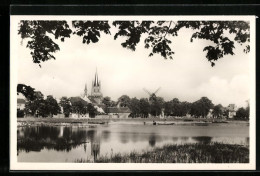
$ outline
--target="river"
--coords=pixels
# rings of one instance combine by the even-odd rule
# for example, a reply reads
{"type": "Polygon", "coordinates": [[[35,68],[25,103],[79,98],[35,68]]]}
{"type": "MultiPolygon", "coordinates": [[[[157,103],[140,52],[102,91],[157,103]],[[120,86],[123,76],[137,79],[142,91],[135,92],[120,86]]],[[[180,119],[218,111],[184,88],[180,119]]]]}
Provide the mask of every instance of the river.
{"type": "Polygon", "coordinates": [[[132,123],[120,121],[102,125],[79,126],[75,125],[69,126],[42,126],[19,127],[18,126],[17,133],[18,138],[17,147],[18,162],[74,162],[80,159],[87,159],[92,161],[101,155],[108,156],[118,153],[128,153],[132,151],[140,152],[145,151],[168,144],[202,143],[218,142],[232,144],[249,145],[249,126],[246,124],[224,123],[215,123],[203,125],[190,124],[168,125],[145,125],[141,122],[136,123],[132,123]]]}

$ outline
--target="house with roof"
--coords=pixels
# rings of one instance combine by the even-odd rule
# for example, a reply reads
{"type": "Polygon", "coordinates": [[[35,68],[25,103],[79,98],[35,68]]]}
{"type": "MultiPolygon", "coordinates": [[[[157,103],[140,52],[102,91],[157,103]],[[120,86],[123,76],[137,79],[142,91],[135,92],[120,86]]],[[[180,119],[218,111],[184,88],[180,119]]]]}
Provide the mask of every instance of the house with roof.
{"type": "Polygon", "coordinates": [[[109,116],[109,118],[128,118],[131,113],[131,110],[127,107],[108,107],[107,109],[107,113],[109,116]]]}
{"type": "Polygon", "coordinates": [[[236,117],[236,105],[234,104],[229,104],[227,108],[226,108],[228,112],[228,118],[234,118],[235,115],[236,117]]]}

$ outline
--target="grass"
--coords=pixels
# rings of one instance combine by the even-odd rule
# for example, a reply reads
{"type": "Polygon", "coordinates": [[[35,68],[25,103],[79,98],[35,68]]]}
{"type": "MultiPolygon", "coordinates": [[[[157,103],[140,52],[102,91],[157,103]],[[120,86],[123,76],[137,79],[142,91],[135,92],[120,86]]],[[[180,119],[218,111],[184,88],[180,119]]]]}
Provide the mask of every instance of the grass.
{"type": "MultiPolygon", "coordinates": [[[[205,144],[201,144],[195,143],[197,144],[167,145],[163,147],[141,153],[136,152],[132,152],[129,154],[122,154],[118,153],[110,156],[102,156],[98,157],[95,162],[100,163],[249,163],[249,148],[245,146],[230,144],[215,143],[205,144]]],[[[90,161],[87,159],[85,160],[83,159],[79,159],[74,162],[82,163],[90,161]]]]}

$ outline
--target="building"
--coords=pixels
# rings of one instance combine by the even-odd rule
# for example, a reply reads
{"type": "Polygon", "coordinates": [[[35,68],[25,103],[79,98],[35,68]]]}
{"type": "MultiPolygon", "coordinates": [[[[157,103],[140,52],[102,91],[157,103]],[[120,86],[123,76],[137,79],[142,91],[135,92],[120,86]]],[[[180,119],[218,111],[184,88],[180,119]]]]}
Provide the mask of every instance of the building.
{"type": "Polygon", "coordinates": [[[235,104],[229,104],[227,108],[226,108],[228,112],[228,118],[234,118],[234,117],[236,114],[236,108],[235,104]]]}
{"type": "Polygon", "coordinates": [[[84,96],[89,98],[87,99],[89,99],[92,103],[96,105],[100,105],[102,104],[103,96],[102,92],[101,91],[101,82],[98,78],[98,74],[96,69],[95,77],[93,81],[92,82],[91,94],[88,97],[87,92],[87,87],[85,84],[84,96]]]}
{"type": "Polygon", "coordinates": [[[129,108],[127,107],[108,107],[107,110],[108,116],[109,114],[109,118],[128,118],[131,112],[129,108]]]}
{"type": "MultiPolygon", "coordinates": [[[[98,113],[99,114],[104,114],[105,105],[102,103],[103,97],[103,95],[101,91],[101,82],[98,78],[98,76],[97,69],[95,75],[93,82],[92,80],[92,85],[90,94],[88,94],[88,91],[87,84],[85,84],[84,91],[84,93],[80,96],[76,97],[72,97],[71,96],[70,101],[72,104],[76,102],[82,102],[84,106],[86,106],[90,103],[94,106],[98,113]]],[[[90,118],[89,114],[88,113],[79,115],[80,114],[72,113],[71,116],[71,118],[90,118]]]]}
{"type": "MultiPolygon", "coordinates": [[[[97,70],[96,71],[95,76],[93,82],[92,80],[92,85],[90,94],[88,94],[88,91],[87,84],[85,84],[84,91],[84,93],[79,97],[72,97],[71,96],[70,101],[72,104],[76,102],[80,101],[86,106],[90,103],[94,106],[98,113],[99,116],[100,114],[99,118],[103,115],[105,114],[105,108],[107,111],[107,115],[108,113],[109,118],[128,118],[131,112],[129,108],[127,107],[120,107],[120,102],[117,107],[106,107],[106,105],[102,103],[103,99],[103,95],[101,91],[101,81],[99,80],[97,70]]],[[[90,118],[89,113],[81,115],[74,113],[72,113],[70,117],[73,118],[90,118]]]]}
{"type": "Polygon", "coordinates": [[[24,110],[25,108],[25,100],[21,98],[18,98],[17,101],[17,109],[24,110]]]}

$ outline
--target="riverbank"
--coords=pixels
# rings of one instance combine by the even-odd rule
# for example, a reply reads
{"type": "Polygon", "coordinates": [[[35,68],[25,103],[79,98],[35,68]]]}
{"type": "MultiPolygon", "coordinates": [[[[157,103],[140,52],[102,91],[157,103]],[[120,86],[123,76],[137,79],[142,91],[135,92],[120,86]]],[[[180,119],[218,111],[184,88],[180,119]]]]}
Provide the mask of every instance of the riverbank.
{"type": "MultiPolygon", "coordinates": [[[[111,154],[111,156],[101,156],[97,158],[95,162],[100,163],[249,163],[249,148],[246,146],[230,144],[214,143],[205,144],[201,144],[195,143],[197,144],[167,145],[160,148],[155,148],[154,150],[143,152],[137,153],[139,152],[132,152],[129,154],[121,154],[119,153],[115,154],[111,154]]],[[[83,159],[79,159],[74,162],[81,163],[86,163],[91,161],[83,159]]]]}
{"type": "Polygon", "coordinates": [[[162,124],[164,123],[169,124],[177,124],[175,125],[182,124],[205,124],[214,122],[218,121],[222,123],[226,123],[239,124],[241,123],[246,124],[244,123],[249,124],[248,121],[229,120],[215,119],[193,118],[168,118],[162,119],[153,117],[151,118],[134,118],[120,119],[98,118],[79,119],[65,118],[41,118],[28,117],[24,118],[17,118],[17,125],[18,127],[23,126],[31,126],[42,125],[59,126],[82,125],[82,126],[90,124],[92,125],[94,124],[123,123],[144,124],[149,125],[153,124],[153,121],[158,122],[162,124]]]}

